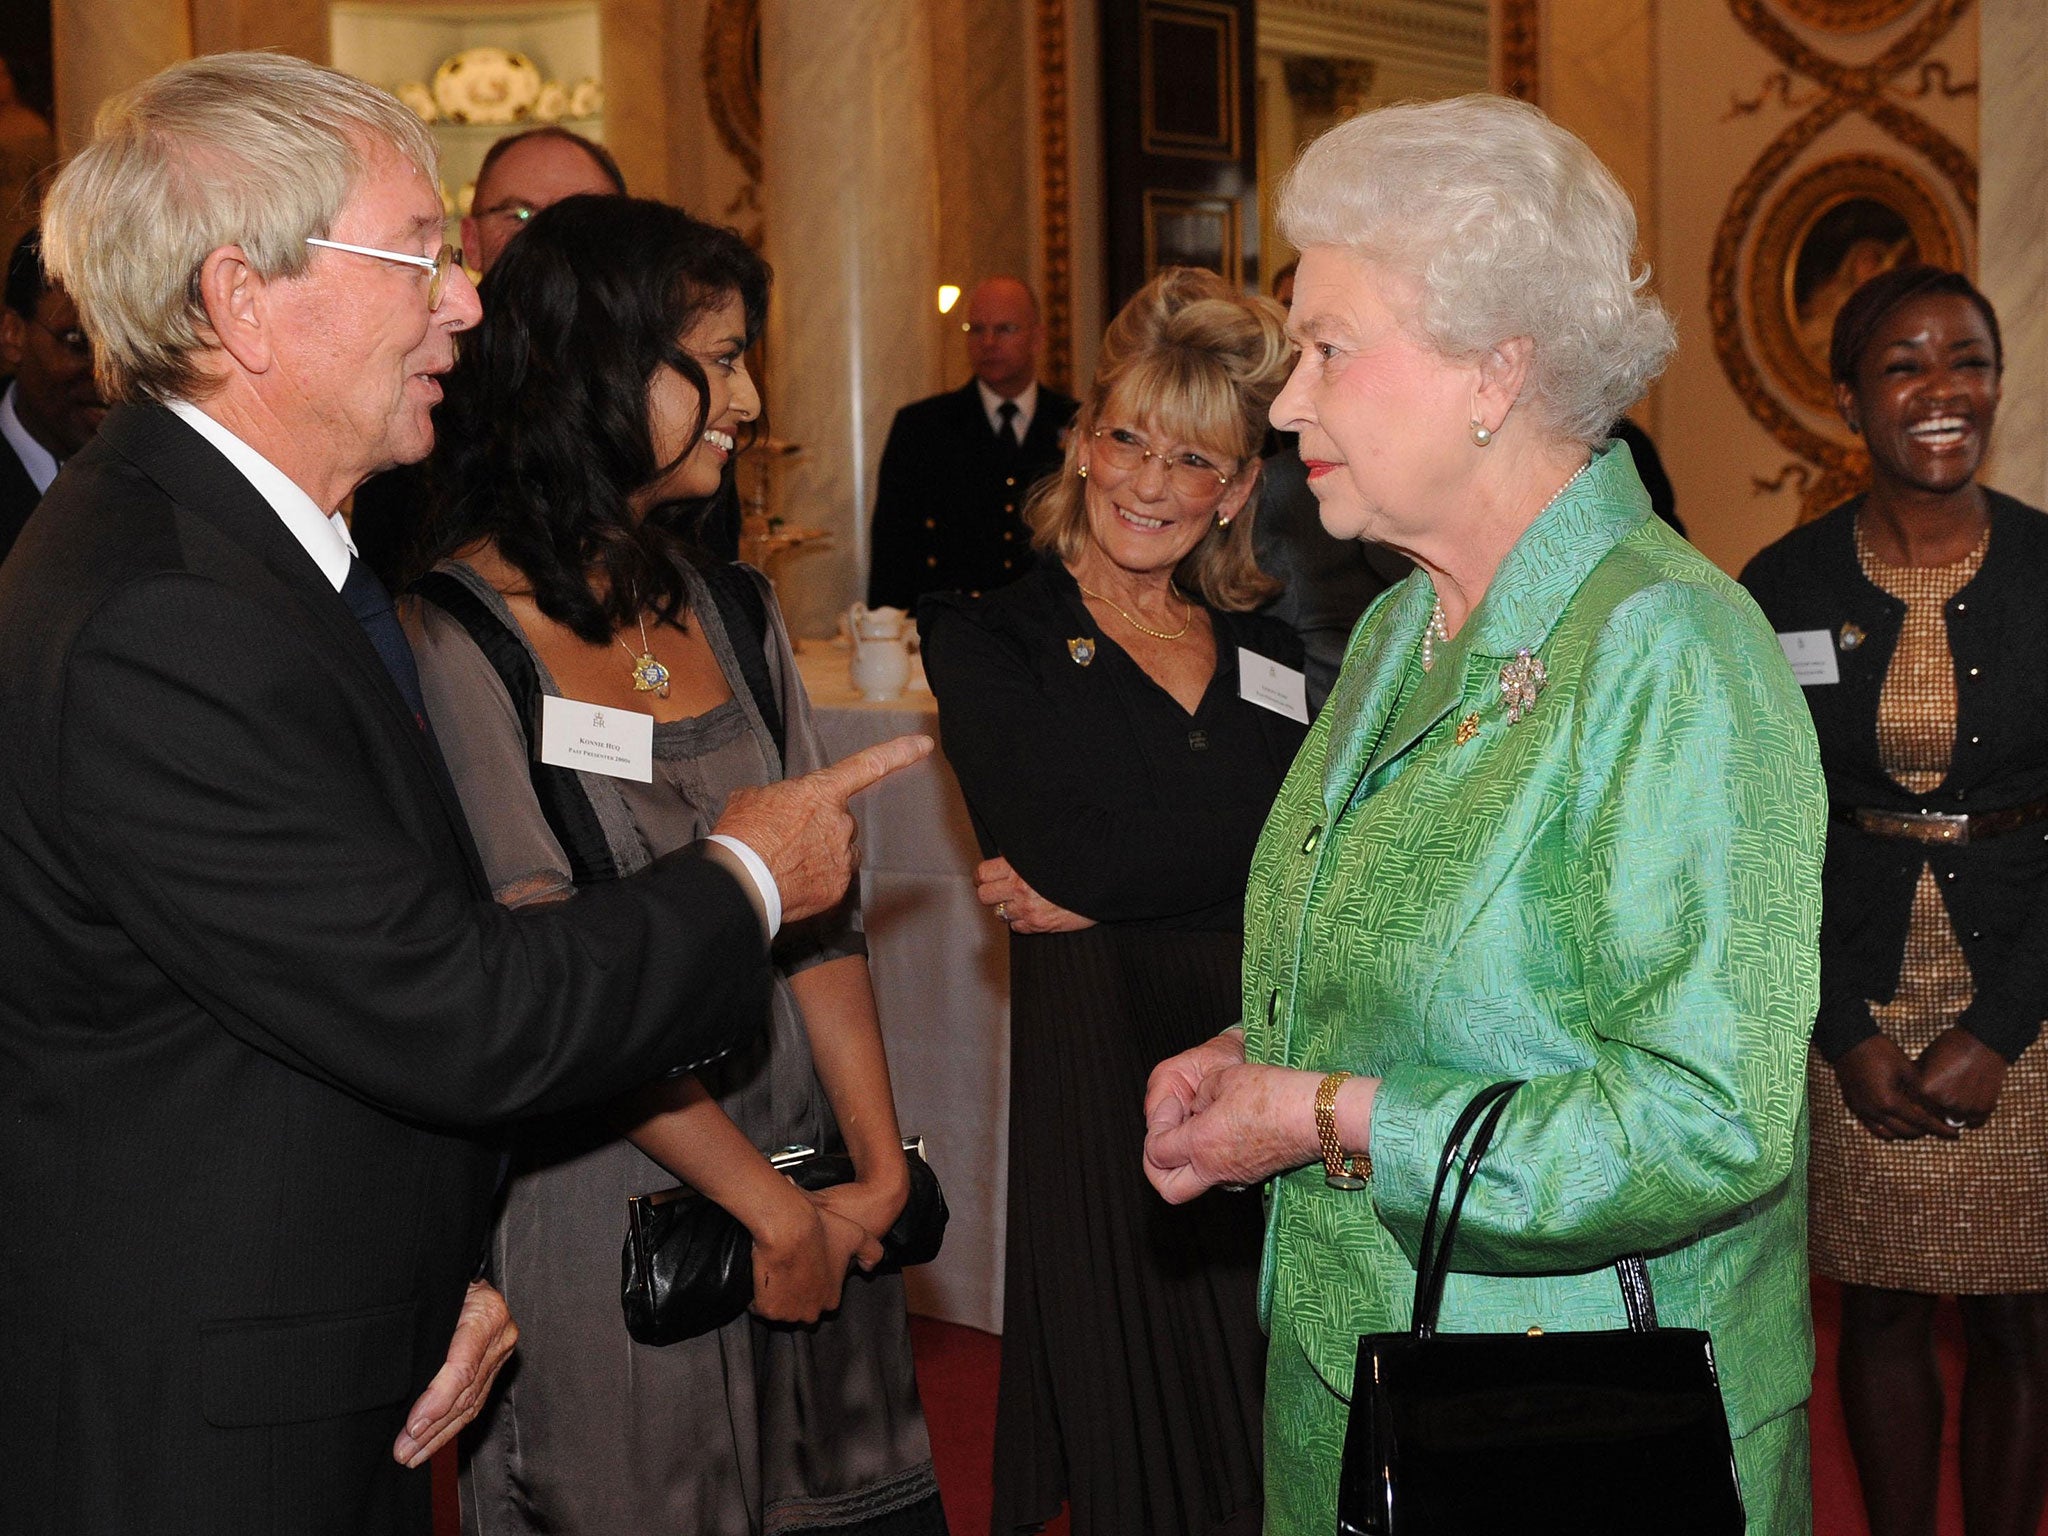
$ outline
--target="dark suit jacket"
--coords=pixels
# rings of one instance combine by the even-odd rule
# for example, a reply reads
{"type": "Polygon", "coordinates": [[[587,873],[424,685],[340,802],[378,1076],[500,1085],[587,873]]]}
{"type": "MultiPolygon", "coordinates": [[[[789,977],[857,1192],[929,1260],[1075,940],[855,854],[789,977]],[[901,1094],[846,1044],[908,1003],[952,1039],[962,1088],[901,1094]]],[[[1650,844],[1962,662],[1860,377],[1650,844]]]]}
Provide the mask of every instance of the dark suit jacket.
{"type": "Polygon", "coordinates": [[[1832,807],[1824,869],[1820,1007],[1814,1039],[1831,1061],[1877,1031],[1867,1000],[1888,1001],[1897,987],[1915,885],[1923,867],[1931,865],[1974,980],[1976,997],[1957,1022],[2012,1061],[2032,1043],[2048,1010],[2048,823],[2036,823],[1966,844],[1924,844],[1868,834],[1843,816],[1855,808],[1973,814],[2048,800],[2048,626],[2042,622],[2042,592],[2048,588],[2048,516],[2009,497],[1989,491],[1990,539],[1980,571],[1947,603],[1946,628],[1956,670],[1957,732],[1948,776],[1932,792],[1915,795],[1884,772],[1876,739],[1879,697],[1903,623],[1906,606],[1867,580],[1855,553],[1854,528],[1860,497],[1787,534],[1753,558],[1741,577],[1776,631],[1824,631],[1834,640],[1839,682],[1803,687],[1816,729],[1832,807]]]}
{"type": "Polygon", "coordinates": [[[426,741],[350,612],[270,508],[213,448],[163,408],[121,406],[57,480],[0,583],[0,1219],[0,1531],[30,1533],[426,1532],[428,1480],[389,1459],[405,1410],[439,1364],[485,1235],[499,1155],[479,1126],[611,1095],[750,1032],[766,1015],[769,979],[759,922],[734,879],[693,855],[550,909],[514,914],[491,902],[457,804],[437,782],[426,741]]]}
{"type": "Polygon", "coordinates": [[[0,561],[4,561],[20,533],[29,515],[41,500],[41,494],[10,444],[0,438],[0,561]]]}
{"type": "Polygon", "coordinates": [[[1263,572],[1283,582],[1283,590],[1260,610],[1290,627],[1301,640],[1309,706],[1317,712],[1331,691],[1355,624],[1374,598],[1409,570],[1409,561],[1382,546],[1331,536],[1321,524],[1317,499],[1309,486],[1295,434],[1280,434],[1279,450],[1264,461],[1256,519],[1253,526],[1256,559],[1263,572]]]}
{"type": "Polygon", "coordinates": [[[926,591],[986,591],[1022,576],[1033,564],[1029,535],[1020,517],[1028,489],[1061,464],[1060,436],[1077,411],[1077,401],[1040,383],[1032,423],[1014,454],[991,431],[975,381],[962,388],[916,402],[898,411],[881,458],[872,530],[868,604],[915,608],[917,598],[926,591]]]}

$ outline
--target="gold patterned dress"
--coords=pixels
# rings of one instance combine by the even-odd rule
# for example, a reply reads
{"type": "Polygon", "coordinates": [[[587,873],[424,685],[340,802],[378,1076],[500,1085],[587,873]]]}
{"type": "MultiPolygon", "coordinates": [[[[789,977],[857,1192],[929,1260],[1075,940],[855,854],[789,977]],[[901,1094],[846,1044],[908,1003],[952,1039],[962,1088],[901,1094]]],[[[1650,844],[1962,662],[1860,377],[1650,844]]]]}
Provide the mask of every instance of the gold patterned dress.
{"type": "MultiPolygon", "coordinates": [[[[2011,1066],[1992,1119],[1953,1142],[1934,1138],[1887,1142],[1872,1135],[1846,1108],[1836,1076],[1816,1052],[1808,1079],[1812,1137],[1810,1237],[1814,1270],[1846,1283],[1930,1294],[2000,1294],[2048,1290],[2048,1031],[2011,1066]]],[[[1888,565],[1875,554],[1859,521],[1855,544],[1862,571],[1874,585],[1907,606],[1901,632],[1880,693],[1877,730],[1880,759],[1887,773],[1907,790],[1930,793],[1947,777],[1956,731],[1958,695],[1945,618],[1947,602],[1978,573],[1989,532],[1963,560],[1935,568],[1888,565]]],[[[1890,1003],[1871,1002],[1872,1019],[1910,1057],[1916,1057],[1971,1004],[1975,984],[1931,866],[1923,863],[1914,896],[1898,984],[1890,1003]]]]}

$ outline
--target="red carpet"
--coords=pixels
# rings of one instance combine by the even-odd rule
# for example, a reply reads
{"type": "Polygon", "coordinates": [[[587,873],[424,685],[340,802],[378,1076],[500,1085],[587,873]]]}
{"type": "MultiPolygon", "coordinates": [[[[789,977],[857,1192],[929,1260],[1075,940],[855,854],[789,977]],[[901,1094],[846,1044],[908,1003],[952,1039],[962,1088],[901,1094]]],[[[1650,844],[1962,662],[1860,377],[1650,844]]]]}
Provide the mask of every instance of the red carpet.
{"type": "MultiPolygon", "coordinates": [[[[912,1338],[942,1495],[953,1536],[986,1536],[990,1509],[989,1471],[992,1457],[999,1340],[978,1330],[922,1318],[912,1319],[912,1338]]],[[[1867,1536],[1867,1527],[1833,1383],[1839,1321],[1839,1292],[1831,1282],[1816,1280],[1813,1295],[1818,1354],[1815,1391],[1811,1407],[1816,1536],[1867,1536]]],[[[1952,1305],[1940,1312],[1938,1347],[1952,1407],[1945,1441],[1939,1536],[1962,1536],[1954,1411],[1964,1357],[1960,1323],[1952,1305]]],[[[436,1536],[457,1536],[453,1457],[445,1452],[435,1462],[436,1536]]],[[[1064,1514],[1047,1529],[1049,1536],[1066,1536],[1068,1524],[1064,1514]]],[[[2048,1536],[2048,1516],[2043,1519],[2040,1536],[2048,1536]]]]}

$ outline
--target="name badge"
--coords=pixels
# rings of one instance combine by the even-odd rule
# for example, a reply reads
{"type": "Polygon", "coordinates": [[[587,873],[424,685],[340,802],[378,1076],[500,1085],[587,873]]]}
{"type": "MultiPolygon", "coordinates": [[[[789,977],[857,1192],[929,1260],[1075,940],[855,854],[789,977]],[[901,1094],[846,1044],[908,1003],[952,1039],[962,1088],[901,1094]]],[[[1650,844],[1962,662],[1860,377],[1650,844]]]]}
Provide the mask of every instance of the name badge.
{"type": "Polygon", "coordinates": [[[546,764],[647,783],[652,781],[652,716],[646,713],[543,695],[540,758],[546,764]]]}
{"type": "Polygon", "coordinates": [[[1287,667],[1256,653],[1240,649],[1238,656],[1241,698],[1304,724],[1309,720],[1303,671],[1287,667]]]}
{"type": "Polygon", "coordinates": [[[1839,683],[1839,673],[1833,636],[1826,629],[1794,632],[1779,632],[1777,638],[1796,679],[1802,686],[1839,683]]]}

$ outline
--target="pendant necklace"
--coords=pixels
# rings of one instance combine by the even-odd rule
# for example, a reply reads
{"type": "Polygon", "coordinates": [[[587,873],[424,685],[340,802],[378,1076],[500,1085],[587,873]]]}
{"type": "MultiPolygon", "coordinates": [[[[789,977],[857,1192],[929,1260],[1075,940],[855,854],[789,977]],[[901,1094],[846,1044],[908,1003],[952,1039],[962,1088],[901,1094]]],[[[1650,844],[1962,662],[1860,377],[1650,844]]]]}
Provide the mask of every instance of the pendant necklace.
{"type": "Polygon", "coordinates": [[[1115,611],[1133,628],[1154,638],[1166,641],[1177,640],[1185,635],[1191,625],[1193,613],[1192,605],[1169,583],[1169,592],[1183,603],[1185,614],[1180,630],[1169,632],[1154,629],[1142,623],[1110,598],[1080,583],[1075,583],[1083,593],[1105,603],[1115,611]]]}
{"type": "Polygon", "coordinates": [[[652,653],[645,628],[644,615],[638,620],[642,647],[641,653],[636,656],[622,639],[615,638],[633,661],[632,675],[635,692],[654,692],[658,698],[667,699],[670,693],[670,672],[652,653]]]}

